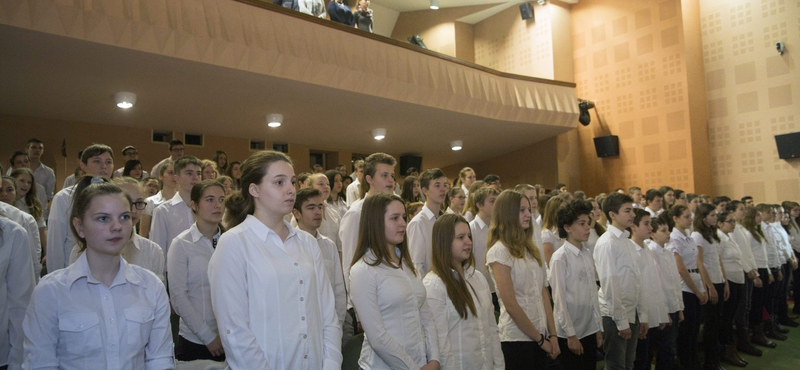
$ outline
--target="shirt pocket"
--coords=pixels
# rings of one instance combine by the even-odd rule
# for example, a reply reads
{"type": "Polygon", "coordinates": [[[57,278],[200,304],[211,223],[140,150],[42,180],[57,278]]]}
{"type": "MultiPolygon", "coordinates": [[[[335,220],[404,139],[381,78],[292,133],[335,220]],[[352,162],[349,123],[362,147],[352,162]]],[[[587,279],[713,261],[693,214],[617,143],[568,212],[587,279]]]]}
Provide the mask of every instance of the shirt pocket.
{"type": "Polygon", "coordinates": [[[126,320],[127,338],[128,345],[136,346],[139,348],[143,347],[148,342],[154,319],[154,309],[144,308],[129,308],[124,310],[124,315],[126,320]]]}
{"type": "Polygon", "coordinates": [[[71,354],[82,355],[86,355],[101,349],[102,345],[101,333],[99,324],[100,320],[98,314],[89,312],[91,313],[81,313],[67,314],[59,318],[59,323],[60,341],[63,340],[66,344],[66,351],[71,354]]]}

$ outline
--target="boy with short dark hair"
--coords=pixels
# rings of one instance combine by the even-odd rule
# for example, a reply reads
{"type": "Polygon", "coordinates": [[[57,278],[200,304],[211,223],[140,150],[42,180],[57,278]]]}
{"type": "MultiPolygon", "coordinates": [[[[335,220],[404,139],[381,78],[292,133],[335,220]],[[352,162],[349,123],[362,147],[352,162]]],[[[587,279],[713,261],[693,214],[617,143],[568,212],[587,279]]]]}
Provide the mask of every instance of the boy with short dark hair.
{"type": "Polygon", "coordinates": [[[444,173],[438,168],[425,170],[420,177],[420,182],[421,192],[425,195],[426,199],[425,204],[422,209],[407,225],[408,245],[409,250],[412,261],[420,276],[424,276],[430,270],[432,261],[432,238],[433,226],[437,218],[443,214],[441,209],[446,197],[448,189],[447,179],[444,173]]]}
{"type": "Polygon", "coordinates": [[[647,203],[647,207],[644,209],[650,214],[652,218],[658,217],[663,211],[663,194],[659,191],[655,189],[649,189],[645,195],[645,199],[647,203]]]}
{"type": "Polygon", "coordinates": [[[191,188],[201,180],[202,162],[194,156],[185,156],[177,159],[174,164],[174,170],[178,185],[178,190],[173,197],[156,208],[153,212],[150,234],[150,239],[162,247],[166,260],[169,247],[173,239],[181,233],[190,228],[195,221],[190,207],[191,201],[191,188]]]}

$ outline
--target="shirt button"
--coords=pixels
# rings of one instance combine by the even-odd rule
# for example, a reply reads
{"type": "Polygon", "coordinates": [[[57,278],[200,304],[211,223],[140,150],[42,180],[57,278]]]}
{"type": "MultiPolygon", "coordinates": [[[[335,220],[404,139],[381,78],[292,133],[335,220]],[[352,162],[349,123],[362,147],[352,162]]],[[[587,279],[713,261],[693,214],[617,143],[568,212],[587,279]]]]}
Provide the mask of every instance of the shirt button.
{"type": "Polygon", "coordinates": [[[115,321],[114,317],[113,319],[112,317],[109,321],[110,323],[114,323],[115,321]]]}
{"type": "Polygon", "coordinates": [[[303,335],[303,339],[306,339],[307,337],[307,335],[303,335]]]}
{"type": "Polygon", "coordinates": [[[300,297],[300,301],[304,301],[304,298],[302,297],[300,297]]]}
{"type": "Polygon", "coordinates": [[[304,315],[303,317],[302,315],[301,320],[305,321],[305,319],[306,319],[304,315]]]}
{"type": "Polygon", "coordinates": [[[110,348],[115,349],[116,348],[116,344],[112,344],[111,343],[110,348]]]}
{"type": "Polygon", "coordinates": [[[226,333],[229,334],[232,332],[229,330],[227,330],[226,333]]]}
{"type": "Polygon", "coordinates": [[[304,355],[304,359],[307,359],[308,356],[306,355],[304,355]]]}
{"type": "Polygon", "coordinates": [[[295,261],[294,266],[298,266],[298,263],[296,262],[295,261]]]}
{"type": "Polygon", "coordinates": [[[299,280],[301,281],[298,283],[303,284],[303,280],[299,280]]]}
{"type": "Polygon", "coordinates": [[[85,326],[81,324],[77,327],[79,328],[83,328],[85,326]]]}

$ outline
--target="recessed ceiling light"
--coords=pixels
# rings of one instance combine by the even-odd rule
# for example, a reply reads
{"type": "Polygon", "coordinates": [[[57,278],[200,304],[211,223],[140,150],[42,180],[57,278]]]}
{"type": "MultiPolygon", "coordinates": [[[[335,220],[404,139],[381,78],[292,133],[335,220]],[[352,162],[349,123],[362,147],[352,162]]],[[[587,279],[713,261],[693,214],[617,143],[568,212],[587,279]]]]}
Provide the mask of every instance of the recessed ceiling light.
{"type": "Polygon", "coordinates": [[[266,118],[266,120],[268,124],[268,126],[273,128],[281,126],[283,119],[283,115],[281,114],[268,114],[266,118]]]}
{"type": "Polygon", "coordinates": [[[430,9],[436,10],[439,9],[439,1],[437,0],[431,0],[430,9]]]}
{"type": "Polygon", "coordinates": [[[462,149],[463,147],[463,142],[459,140],[455,140],[457,141],[453,141],[450,143],[452,151],[458,151],[462,149]]]}
{"type": "Polygon", "coordinates": [[[546,5],[546,0],[537,0],[538,4],[542,6],[546,5]]]}
{"type": "Polygon", "coordinates": [[[381,140],[385,138],[386,134],[386,129],[378,128],[380,129],[374,129],[372,132],[373,136],[375,140],[381,140]]]}
{"type": "Polygon", "coordinates": [[[136,102],[136,94],[129,92],[118,92],[114,94],[116,103],[118,107],[124,109],[128,109],[132,107],[136,102]]]}

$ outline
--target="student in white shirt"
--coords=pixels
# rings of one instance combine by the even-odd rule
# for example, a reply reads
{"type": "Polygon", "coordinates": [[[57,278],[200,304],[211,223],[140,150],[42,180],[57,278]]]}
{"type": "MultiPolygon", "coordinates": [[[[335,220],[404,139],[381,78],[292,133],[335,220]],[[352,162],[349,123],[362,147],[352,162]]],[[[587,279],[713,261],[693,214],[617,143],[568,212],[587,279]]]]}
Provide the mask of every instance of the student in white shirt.
{"type": "Polygon", "coordinates": [[[16,195],[17,189],[16,181],[12,176],[3,175],[0,179],[0,201],[9,205],[13,206],[16,200],[16,195]]]}
{"type": "MultiPolygon", "coordinates": [[[[347,186],[346,191],[346,200],[349,208],[354,204],[358,200],[362,198],[361,183],[365,182],[364,181],[365,165],[365,160],[358,160],[353,163],[355,177],[353,178],[353,182],[347,186]]],[[[394,192],[394,184],[392,190],[394,192]]]]}
{"type": "Polygon", "coordinates": [[[22,322],[35,284],[34,273],[30,259],[28,236],[24,228],[7,217],[0,216],[0,274],[2,282],[0,286],[0,368],[15,370],[21,369],[23,354],[23,343],[22,322]]]}
{"type": "Polygon", "coordinates": [[[489,289],[491,293],[493,305],[496,311],[500,311],[499,302],[497,296],[494,282],[486,265],[486,256],[488,249],[487,245],[489,228],[496,199],[499,194],[496,189],[486,187],[479,189],[472,193],[472,197],[478,210],[475,219],[469,223],[472,235],[473,247],[473,254],[475,257],[475,269],[483,274],[489,285],[489,289]]]}
{"type": "Polygon", "coordinates": [[[165,288],[160,280],[152,273],[138,266],[128,264],[119,253],[128,242],[133,230],[131,219],[131,199],[117,186],[94,178],[95,182],[76,194],[70,217],[71,230],[84,252],[75,263],[45,276],[34,290],[23,324],[25,337],[23,366],[27,369],[52,368],[75,369],[91,367],[109,369],[173,369],[175,364],[169,319],[170,309],[165,288]]]}
{"type": "Polygon", "coordinates": [[[196,222],[187,230],[181,233],[172,241],[168,257],[167,269],[169,273],[170,301],[176,314],[180,316],[179,333],[175,351],[176,359],[180,361],[190,361],[204,359],[224,362],[225,356],[212,306],[208,273],[208,266],[222,231],[220,224],[223,214],[225,196],[223,186],[212,180],[206,180],[197,184],[192,188],[190,205],[195,215],[196,222]]]}
{"type": "MultiPolygon", "coordinates": [[[[322,222],[318,229],[319,233],[334,242],[338,252],[341,252],[341,242],[339,236],[339,232],[341,217],[336,209],[327,206],[327,203],[325,203],[322,222]]],[[[306,181],[306,188],[311,189],[316,189],[320,191],[324,200],[330,198],[331,188],[327,176],[322,173],[314,173],[306,181]]]]}
{"type": "Polygon", "coordinates": [[[462,215],[466,201],[466,197],[463,189],[454,187],[450,189],[447,193],[446,200],[446,209],[445,213],[462,215]]]}
{"type": "Polygon", "coordinates": [[[672,207],[675,203],[676,198],[675,194],[675,190],[669,186],[665,185],[660,187],[659,187],[658,191],[662,194],[663,200],[662,207],[665,211],[672,207]]]}
{"type": "Polygon", "coordinates": [[[694,231],[690,237],[697,243],[698,255],[702,255],[702,259],[705,269],[701,269],[700,273],[706,290],[709,296],[709,302],[703,307],[703,342],[705,349],[705,368],[717,368],[721,365],[717,349],[717,344],[723,323],[722,316],[724,302],[729,299],[730,289],[720,257],[720,240],[715,230],[717,223],[716,207],[711,204],[701,204],[697,209],[696,217],[693,221],[694,231]]]}
{"type": "Polygon", "coordinates": [[[418,202],[422,202],[421,190],[420,185],[419,178],[415,176],[407,176],[404,180],[402,185],[401,196],[406,204],[418,202]]]}
{"type": "MultiPolygon", "coordinates": [[[[64,268],[68,265],[70,253],[76,244],[76,240],[70,230],[69,222],[74,195],[74,186],[65,188],[56,194],[51,203],[51,210],[48,218],[47,241],[48,239],[46,264],[48,273],[64,268]]],[[[111,178],[113,169],[113,150],[108,146],[101,144],[93,144],[83,150],[80,167],[89,177],[101,177],[107,180],[111,178]]]]}
{"type": "Polygon", "coordinates": [[[436,219],[444,214],[441,209],[446,197],[448,189],[447,179],[443,172],[437,168],[425,170],[420,177],[420,183],[422,191],[426,198],[425,205],[420,213],[415,216],[408,224],[408,236],[409,248],[413,264],[416,270],[423,276],[430,270],[431,262],[432,229],[436,219]]]}
{"type": "Polygon", "coordinates": [[[47,204],[42,202],[39,196],[40,185],[35,182],[35,177],[29,168],[19,168],[13,170],[10,175],[15,181],[17,190],[14,205],[21,210],[32,215],[36,220],[40,230],[40,238],[42,243],[42,247],[46,252],[46,226],[47,204]]]}
{"type": "Polygon", "coordinates": [[[160,168],[165,164],[170,161],[175,162],[179,158],[183,156],[185,151],[184,145],[182,141],[176,139],[169,142],[168,150],[170,154],[170,156],[162,160],[154,166],[150,172],[151,174],[155,174],[160,173],[160,168]]]}
{"type": "Polygon", "coordinates": [[[323,220],[326,206],[324,201],[325,197],[319,189],[304,189],[297,192],[294,207],[292,213],[297,222],[297,228],[311,234],[316,240],[324,260],[325,272],[334,294],[335,300],[335,309],[338,319],[339,326],[343,327],[345,321],[348,316],[346,312],[347,300],[342,270],[342,266],[337,247],[333,241],[318,230],[324,222],[323,220]]]}
{"type": "Polygon", "coordinates": [[[726,210],[732,214],[737,223],[736,223],[734,231],[728,235],[737,245],[741,252],[741,257],[740,262],[745,275],[745,279],[734,320],[736,328],[736,345],[737,351],[759,357],[763,354],[761,350],[753,346],[750,342],[750,338],[748,334],[749,320],[749,313],[752,302],[752,295],[754,284],[757,280],[759,285],[762,285],[758,274],[758,268],[753,253],[750,240],[751,238],[749,233],[742,224],[745,216],[745,206],[740,200],[733,200],[726,205],[726,210]]]}
{"type": "Polygon", "coordinates": [[[234,190],[241,190],[241,163],[237,161],[232,161],[229,165],[227,169],[226,175],[230,177],[233,181],[234,185],[234,190]]]}
{"type": "Polygon", "coordinates": [[[42,269],[41,259],[42,251],[40,242],[37,222],[31,215],[11,205],[4,202],[0,202],[0,217],[5,217],[16,223],[25,229],[28,243],[29,257],[29,262],[32,267],[37,283],[42,269]]]}
{"type": "MultiPolygon", "coordinates": [[[[121,162],[125,164],[125,166],[121,167],[115,171],[112,176],[114,178],[123,176],[126,167],[128,167],[128,161],[138,161],[139,153],[135,147],[131,146],[127,146],[121,151],[122,155],[121,162]]],[[[145,171],[142,170],[143,167],[140,161],[138,164],[139,170],[141,174],[140,178],[145,179],[149,177],[149,174],[145,171]]]]}
{"type": "Polygon", "coordinates": [[[34,138],[27,141],[26,152],[30,162],[29,167],[34,174],[37,183],[42,185],[44,187],[46,196],[48,201],[52,200],[54,196],[55,182],[55,174],[52,168],[48,167],[41,162],[41,158],[44,153],[44,147],[42,141],[34,138]]]}
{"type": "Polygon", "coordinates": [[[772,286],[775,280],[769,268],[769,262],[767,256],[767,246],[768,242],[761,226],[762,223],[761,214],[755,207],[749,207],[745,209],[745,214],[741,224],[747,236],[758,271],[758,276],[754,281],[751,299],[751,306],[749,313],[750,329],[752,333],[751,339],[753,344],[769,348],[775,348],[777,344],[768,339],[765,335],[764,328],[763,311],[770,295],[772,286]]]}
{"type": "MultiPolygon", "coordinates": [[[[16,178],[16,175],[11,175],[13,171],[24,168],[30,170],[30,163],[28,156],[25,152],[18,151],[13,153],[10,161],[11,165],[6,174],[16,178]]],[[[43,214],[43,219],[46,220],[49,214],[49,200],[44,187],[40,183],[36,182],[36,176],[31,169],[33,182],[35,182],[35,185],[31,185],[31,188],[35,188],[36,192],[36,196],[42,206],[43,214]]]]}
{"type": "Polygon", "coordinates": [[[208,268],[212,305],[226,356],[226,362],[231,369],[340,369],[342,360],[341,349],[342,331],[337,319],[333,291],[325,273],[324,260],[314,237],[305,232],[293,228],[282,218],[292,210],[295,197],[295,177],[291,161],[285,154],[274,151],[263,151],[252,154],[242,165],[242,191],[233,193],[226,201],[227,214],[232,217],[231,228],[221,236],[208,268]]]}
{"type": "Polygon", "coordinates": [[[542,247],[542,229],[540,223],[536,222],[535,219],[538,215],[541,218],[538,211],[538,199],[537,195],[538,193],[535,187],[529,184],[519,184],[513,189],[516,191],[524,195],[529,201],[531,205],[531,211],[533,222],[532,221],[534,242],[537,247],[542,247]]]}
{"type": "Polygon", "coordinates": [[[586,202],[588,202],[592,205],[592,209],[590,225],[590,234],[588,240],[583,244],[593,253],[596,244],[599,237],[603,235],[606,231],[605,227],[598,221],[603,217],[602,210],[599,205],[595,198],[587,198],[586,202]]]}
{"type": "Polygon", "coordinates": [[[650,213],[652,219],[660,215],[664,211],[663,206],[663,194],[655,189],[649,189],[645,195],[645,199],[647,203],[645,210],[650,213]]]}
{"type": "Polygon", "coordinates": [[[148,205],[143,213],[139,231],[140,237],[149,238],[151,229],[153,212],[157,207],[173,198],[177,192],[178,184],[174,169],[174,162],[170,161],[163,164],[160,168],[159,178],[161,185],[161,189],[157,194],[146,199],[148,205]]]}
{"type": "Polygon", "coordinates": [[[564,244],[564,239],[560,238],[559,235],[557,225],[557,212],[567,205],[567,201],[561,197],[551,197],[544,206],[544,210],[542,214],[542,222],[541,239],[544,258],[546,265],[549,266],[549,262],[554,252],[560,248],[564,244]]]}
{"type": "Polygon", "coordinates": [[[584,202],[572,202],[557,212],[557,222],[559,234],[565,241],[562,248],[554,252],[551,259],[549,279],[554,303],[553,312],[560,347],[565,349],[558,358],[563,369],[596,370],[596,348],[602,347],[602,320],[600,315],[595,273],[594,260],[590,251],[583,245],[589,238],[591,208],[584,202]]]}
{"type": "Polygon", "coordinates": [[[665,328],[672,323],[664,293],[665,289],[662,278],[658,270],[653,252],[647,246],[653,229],[650,214],[643,209],[633,208],[634,220],[631,226],[631,233],[630,240],[636,250],[637,258],[642,279],[641,286],[645,293],[647,305],[647,312],[649,331],[643,335],[639,335],[636,351],[636,358],[634,362],[634,370],[649,370],[652,362],[652,357],[650,351],[650,342],[651,338],[662,333],[665,328]]]}
{"type": "Polygon", "coordinates": [[[729,287],[729,298],[723,304],[722,320],[720,330],[720,341],[724,346],[724,351],[721,357],[722,360],[735,366],[742,367],[747,365],[746,361],[739,357],[736,347],[735,338],[733,330],[734,317],[741,301],[744,284],[746,279],[742,262],[742,253],[740,248],[732,238],[736,223],[734,214],[726,211],[717,214],[717,234],[720,239],[720,256],[726,275],[729,287]]]}
{"type": "Polygon", "coordinates": [[[162,247],[166,259],[172,240],[181,233],[189,229],[194,222],[194,215],[190,207],[191,195],[192,188],[200,181],[202,162],[194,156],[185,156],[180,158],[174,163],[175,175],[178,185],[178,190],[173,197],[156,208],[153,212],[150,235],[150,239],[162,247]]]}
{"type": "Polygon", "coordinates": [[[702,204],[702,199],[699,195],[691,193],[690,193],[688,194],[687,195],[687,206],[691,213],[692,219],[694,219],[694,216],[698,205],[702,204]]]}
{"type": "Polygon", "coordinates": [[[426,291],[411,260],[405,235],[405,207],[401,198],[386,189],[385,193],[372,195],[364,199],[358,242],[351,269],[351,295],[354,307],[360,316],[365,335],[358,364],[363,369],[381,370],[396,369],[438,370],[442,360],[435,323],[426,300],[426,291]]]}
{"type": "Polygon", "coordinates": [[[475,172],[472,168],[468,167],[463,167],[459,172],[458,180],[458,184],[463,191],[465,196],[468,197],[470,193],[470,188],[477,178],[475,172]]]}
{"type": "Polygon", "coordinates": [[[773,279],[766,291],[766,296],[764,306],[770,318],[765,323],[765,334],[767,338],[784,341],[789,338],[780,331],[773,319],[777,315],[776,299],[779,295],[778,291],[784,276],[781,268],[782,262],[781,254],[776,240],[772,225],[775,215],[772,205],[762,203],[755,206],[761,217],[761,228],[765,237],[765,246],[767,263],[773,279]]]}
{"type": "MultiPolygon", "coordinates": [[[[326,200],[326,207],[330,207],[337,212],[340,221],[348,209],[343,190],[342,176],[337,170],[330,170],[325,172],[325,175],[328,179],[331,189],[330,195],[326,200]]],[[[341,242],[338,247],[341,248],[341,242]]]]}
{"type": "Polygon", "coordinates": [[[461,215],[453,214],[446,214],[435,221],[433,232],[434,237],[432,247],[432,268],[423,280],[427,293],[427,301],[437,327],[442,368],[458,370],[498,370],[505,369],[505,365],[489,290],[489,284],[484,276],[475,269],[475,259],[469,225],[461,215]]]}
{"type": "Polygon", "coordinates": [[[462,214],[468,222],[472,222],[477,214],[478,210],[475,205],[474,197],[471,196],[479,189],[485,187],[483,180],[476,180],[472,185],[469,190],[469,194],[462,214]]]}
{"type": "MultiPolygon", "coordinates": [[[[773,205],[775,212],[774,222],[772,224],[776,242],[779,246],[782,265],[781,268],[784,278],[781,282],[777,290],[775,305],[776,305],[776,326],[781,328],[781,326],[796,327],[800,326],[798,323],[788,317],[788,307],[789,281],[792,275],[792,270],[798,267],[797,259],[795,258],[790,238],[789,229],[790,216],[780,204],[773,205]]],[[[788,332],[788,329],[783,328],[783,331],[788,332]]]]}
{"type": "Polygon", "coordinates": [[[148,177],[143,181],[143,185],[145,193],[145,198],[150,198],[148,197],[155,196],[160,190],[160,182],[157,178],[153,177],[148,177]]]}
{"type": "MultiPolygon", "coordinates": [[[[790,240],[795,258],[796,260],[800,260],[800,226],[798,226],[798,220],[800,220],[800,204],[793,201],[783,201],[782,205],[785,211],[789,213],[790,219],[788,227],[790,236],[790,240]]],[[[795,286],[800,286],[800,268],[794,270],[793,275],[793,279],[795,286]]],[[[794,302],[800,302],[800,289],[793,289],[794,294],[793,296],[794,302]]],[[[796,315],[800,313],[800,304],[795,304],[792,312],[796,315]]]]}
{"type": "Polygon", "coordinates": [[[559,355],[560,350],[556,333],[547,281],[545,264],[538,247],[534,245],[532,233],[530,203],[524,195],[513,191],[504,191],[497,198],[493,212],[488,241],[489,249],[487,253],[486,262],[494,279],[501,308],[498,329],[507,370],[545,368],[548,361],[547,357],[554,359],[559,355]]]}
{"type": "Polygon", "coordinates": [[[644,206],[642,204],[643,195],[642,194],[641,188],[637,186],[633,186],[629,188],[629,193],[628,191],[629,196],[633,199],[633,204],[634,208],[639,208],[644,209],[644,206]]]}
{"type": "Polygon", "coordinates": [[[211,160],[205,159],[201,161],[202,165],[201,166],[201,180],[212,180],[216,179],[219,175],[217,168],[216,162],[211,160]]]}
{"type": "Polygon", "coordinates": [[[653,331],[648,334],[648,356],[645,363],[650,364],[656,352],[656,370],[672,370],[674,366],[676,348],[677,328],[684,318],[683,313],[684,305],[681,290],[681,280],[673,253],[664,248],[670,240],[670,230],[668,214],[663,214],[650,222],[652,229],[650,237],[650,242],[646,244],[652,253],[656,263],[656,268],[662,283],[660,292],[664,295],[665,303],[671,323],[667,325],[660,331],[653,331]]]}

